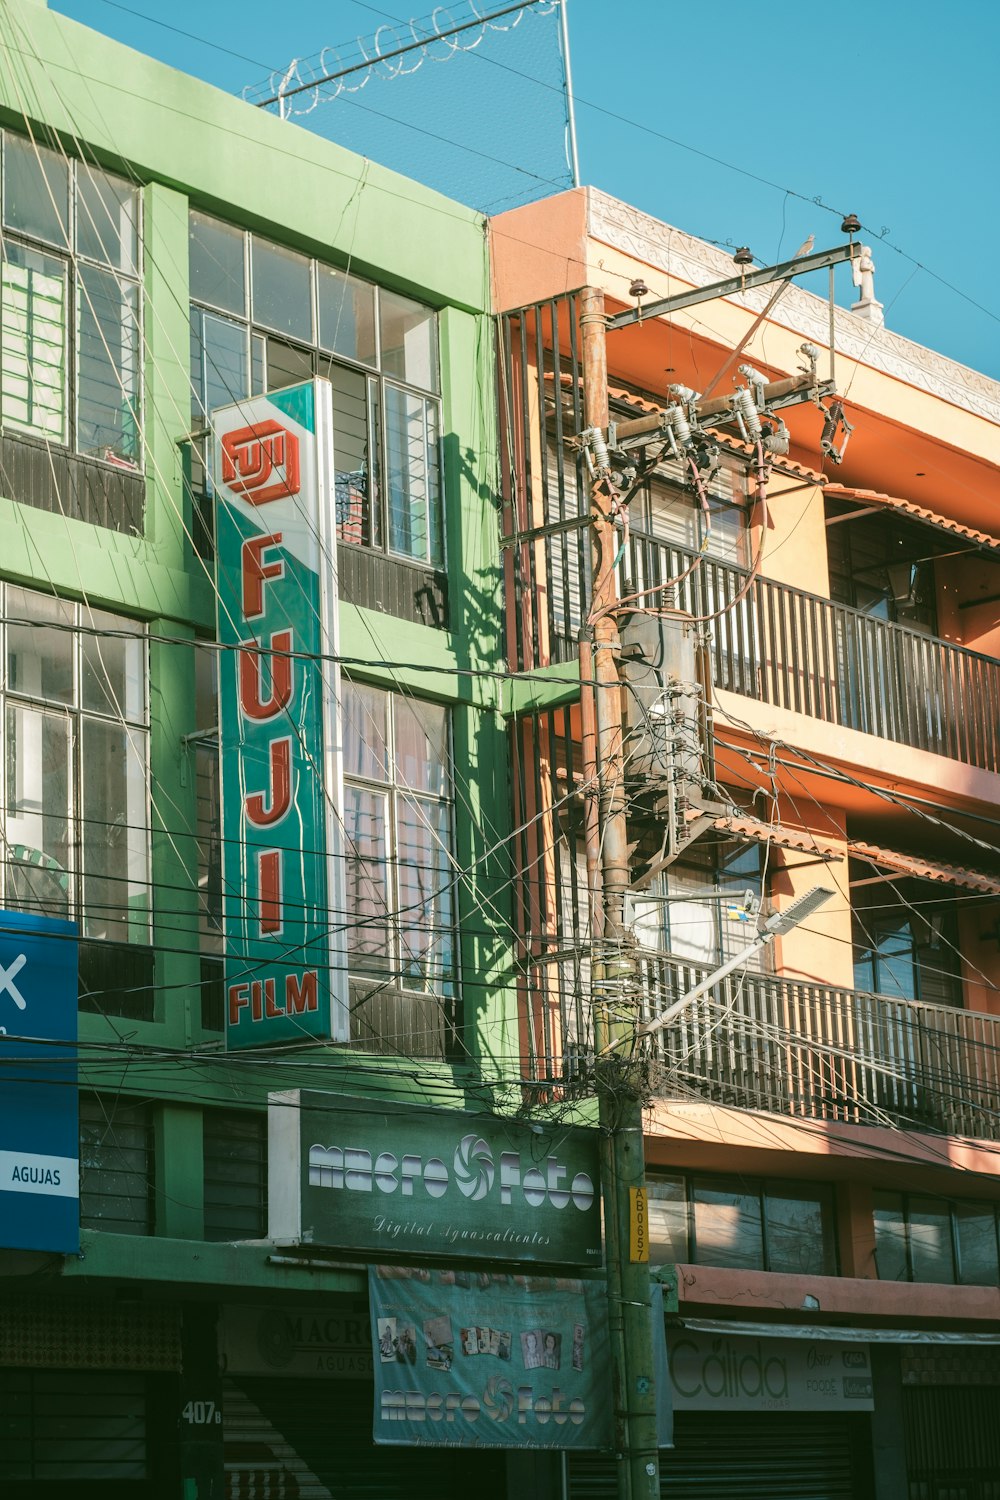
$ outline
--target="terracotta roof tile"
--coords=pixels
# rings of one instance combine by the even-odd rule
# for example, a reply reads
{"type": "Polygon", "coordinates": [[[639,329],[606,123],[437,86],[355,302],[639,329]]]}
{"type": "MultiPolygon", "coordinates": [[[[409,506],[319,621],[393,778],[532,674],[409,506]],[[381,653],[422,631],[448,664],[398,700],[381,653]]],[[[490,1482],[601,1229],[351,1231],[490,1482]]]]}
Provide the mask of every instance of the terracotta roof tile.
{"type": "Polygon", "coordinates": [[[977,545],[1000,551],[1000,538],[965,525],[958,521],[941,515],[904,498],[892,496],[882,492],[829,483],[824,493],[832,499],[844,499],[856,501],[868,505],[879,505],[901,512],[927,524],[961,537],[977,545]]]}
{"type": "MultiPolygon", "coordinates": [[[[860,841],[847,841],[846,850],[853,857],[869,860],[874,864],[910,877],[957,886],[984,894],[1000,896],[1000,878],[971,869],[919,858],[860,841]]],[[[805,830],[792,829],[779,825],[771,826],[754,819],[737,817],[723,817],[715,820],[715,828],[719,831],[802,852],[825,859],[842,858],[845,846],[805,830]]]]}
{"type": "MultiPolygon", "coordinates": [[[[660,404],[624,387],[609,385],[608,390],[609,399],[620,403],[640,412],[652,414],[662,409],[660,404]]],[[[820,485],[826,485],[826,476],[786,456],[773,460],[773,467],[783,473],[789,473],[820,485]]],[[[729,435],[723,435],[721,440],[727,450],[745,455],[749,458],[756,456],[753,447],[729,435]]],[[[565,389],[572,385],[573,376],[564,372],[560,377],[560,383],[565,389]]],[[[553,375],[547,372],[544,378],[549,384],[553,384],[553,375]]]]}

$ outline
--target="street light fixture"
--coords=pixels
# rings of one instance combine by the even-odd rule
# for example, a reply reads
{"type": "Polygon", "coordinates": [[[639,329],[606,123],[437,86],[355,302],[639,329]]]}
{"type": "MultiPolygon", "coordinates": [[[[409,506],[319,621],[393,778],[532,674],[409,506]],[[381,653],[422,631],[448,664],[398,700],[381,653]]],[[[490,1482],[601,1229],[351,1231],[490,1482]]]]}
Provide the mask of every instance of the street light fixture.
{"type": "Polygon", "coordinates": [[[762,928],[751,942],[735,956],[713,971],[693,989],[676,1001],[654,1020],[636,1025],[636,1036],[650,1036],[662,1030],[685,1008],[710,990],[723,979],[743,965],[777,936],[788,932],[810,916],[821,906],[835,895],[834,891],[826,887],[816,886],[785,909],[767,919],[762,928]]]}

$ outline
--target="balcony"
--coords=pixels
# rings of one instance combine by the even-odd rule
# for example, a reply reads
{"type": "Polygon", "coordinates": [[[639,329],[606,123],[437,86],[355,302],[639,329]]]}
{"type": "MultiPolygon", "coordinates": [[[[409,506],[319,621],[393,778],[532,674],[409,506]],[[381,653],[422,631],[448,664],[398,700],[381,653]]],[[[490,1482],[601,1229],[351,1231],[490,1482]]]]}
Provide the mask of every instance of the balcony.
{"type": "MultiPolygon", "coordinates": [[[[794,1117],[863,1125],[887,1125],[992,1140],[1000,1139],[1000,1019],[979,1012],[915,1002],[755,973],[734,974],[678,1015],[668,1028],[650,1038],[664,1072],[659,1092],[664,1097],[691,1098],[794,1117]]],[[[642,1018],[651,1019],[698,984],[709,971],[669,955],[649,952],[639,958],[642,1018]]]]}
{"type": "MultiPolygon", "coordinates": [[[[709,623],[713,685],[764,703],[993,772],[1000,772],[1000,661],[906,627],[887,622],[826,598],[760,577],[749,584],[746,570],[634,533],[620,567],[619,588],[621,595],[661,588],[668,604],[697,616],[721,615],[709,623]]],[[[545,643],[549,660],[567,660],[574,656],[584,594],[577,555],[585,522],[545,539],[547,588],[538,577],[521,595],[532,599],[532,621],[519,618],[519,657],[530,658],[532,643],[545,643]]],[[[540,560],[537,545],[524,549],[532,570],[540,560]]]]}

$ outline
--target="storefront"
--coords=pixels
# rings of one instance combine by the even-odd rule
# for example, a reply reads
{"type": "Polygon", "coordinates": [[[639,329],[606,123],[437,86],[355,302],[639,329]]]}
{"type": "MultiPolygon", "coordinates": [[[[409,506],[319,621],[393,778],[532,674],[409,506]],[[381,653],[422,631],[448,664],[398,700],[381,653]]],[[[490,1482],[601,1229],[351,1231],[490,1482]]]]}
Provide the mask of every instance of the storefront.
{"type": "Polygon", "coordinates": [[[327,1298],[321,1302],[264,1306],[228,1304],[221,1309],[219,1329],[222,1364],[222,1434],[226,1500],[368,1500],[376,1492],[381,1500],[437,1500],[466,1488],[480,1500],[502,1500],[506,1493],[505,1454],[499,1450],[480,1452],[442,1448],[374,1448],[372,1442],[372,1354],[367,1303],[361,1299],[327,1298]]]}
{"type": "MultiPolygon", "coordinates": [[[[674,1449],[661,1452],[661,1484],[672,1500],[771,1500],[778,1493],[786,1500],[872,1500],[871,1425],[874,1397],[869,1351],[864,1344],[762,1336],[759,1329],[737,1334],[707,1322],[668,1330],[668,1351],[674,1411],[674,1449]]],[[[567,1466],[566,1500],[615,1500],[614,1462],[603,1456],[572,1456],[567,1466]]]]}

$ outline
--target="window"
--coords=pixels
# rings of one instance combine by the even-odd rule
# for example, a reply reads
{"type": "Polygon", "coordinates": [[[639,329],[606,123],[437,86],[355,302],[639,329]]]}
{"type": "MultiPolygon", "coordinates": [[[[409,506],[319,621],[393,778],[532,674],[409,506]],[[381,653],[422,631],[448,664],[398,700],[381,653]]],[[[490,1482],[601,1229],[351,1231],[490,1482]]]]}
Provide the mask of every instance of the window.
{"type": "Polygon", "coordinates": [[[267,1115],[214,1109],[206,1111],[203,1118],[204,1208],[206,1240],[229,1241],[263,1238],[267,1231],[267,1115]]]}
{"type": "Polygon", "coordinates": [[[826,526],[831,598],[869,615],[930,634],[937,632],[933,554],[945,549],[940,539],[923,528],[890,515],[866,516],[851,505],[833,506],[833,516],[842,517],[837,524],[826,526]]]}
{"type": "Polygon", "coordinates": [[[203,429],[213,408],[321,375],[332,382],[334,411],[335,499],[339,541],[438,567],[445,562],[440,446],[439,360],[436,313],[424,305],[194,211],[190,216],[191,354],[194,427],[203,429]]]}
{"type": "Polygon", "coordinates": [[[138,468],[140,461],[140,331],[137,191],[123,179],[5,131],[2,144],[2,250],[0,254],[0,419],[5,430],[48,440],[119,467],[138,468]]]}
{"type": "MultiPolygon", "coordinates": [[[[692,847],[634,896],[635,934],[641,945],[697,963],[715,965],[735,955],[750,942],[758,929],[754,914],[762,899],[762,851],[758,844],[726,842],[692,847]]],[[[660,824],[648,828],[638,850],[654,855],[664,832],[660,824]]],[[[764,956],[757,954],[749,962],[750,969],[761,969],[764,956]]]]}
{"type": "Polygon", "coordinates": [[[119,1097],[81,1096],[80,1104],[81,1227],[119,1234],[148,1235],[153,1233],[153,1152],[151,1122],[145,1105],[126,1103],[119,1097]]]}
{"type": "Polygon", "coordinates": [[[864,861],[850,862],[855,989],[900,999],[961,1006],[962,996],[955,902],[942,899],[936,886],[902,877],[886,881],[864,861]]]}
{"type": "Polygon", "coordinates": [[[656,1264],[679,1262],[794,1274],[836,1275],[837,1269],[832,1188],[794,1181],[679,1176],[648,1179],[651,1259],[656,1264]]]}
{"type": "Polygon", "coordinates": [[[976,1200],[957,1201],[893,1192],[875,1192],[873,1208],[877,1270],[880,1279],[885,1280],[995,1286],[1000,1280],[1000,1254],[998,1248],[998,1216],[995,1204],[976,1200]]]}
{"type": "Polygon", "coordinates": [[[450,731],[448,710],[430,703],[347,681],[343,682],[344,754],[344,822],[347,853],[348,959],[352,974],[385,980],[404,990],[450,998],[455,995],[454,870],[452,824],[450,731]]]}
{"type": "Polygon", "coordinates": [[[144,629],[128,619],[6,584],[1,586],[3,665],[0,723],[4,769],[2,899],[6,907],[80,920],[82,937],[148,943],[150,908],[146,639],[144,629]]]}
{"type": "Polygon", "coordinates": [[[705,487],[705,504],[692,486],[682,464],[672,458],[658,464],[653,475],[641,485],[630,506],[631,524],[636,532],[689,552],[704,551],[708,556],[742,567],[749,566],[749,514],[744,467],[731,458],[723,456],[722,465],[705,487]]]}

